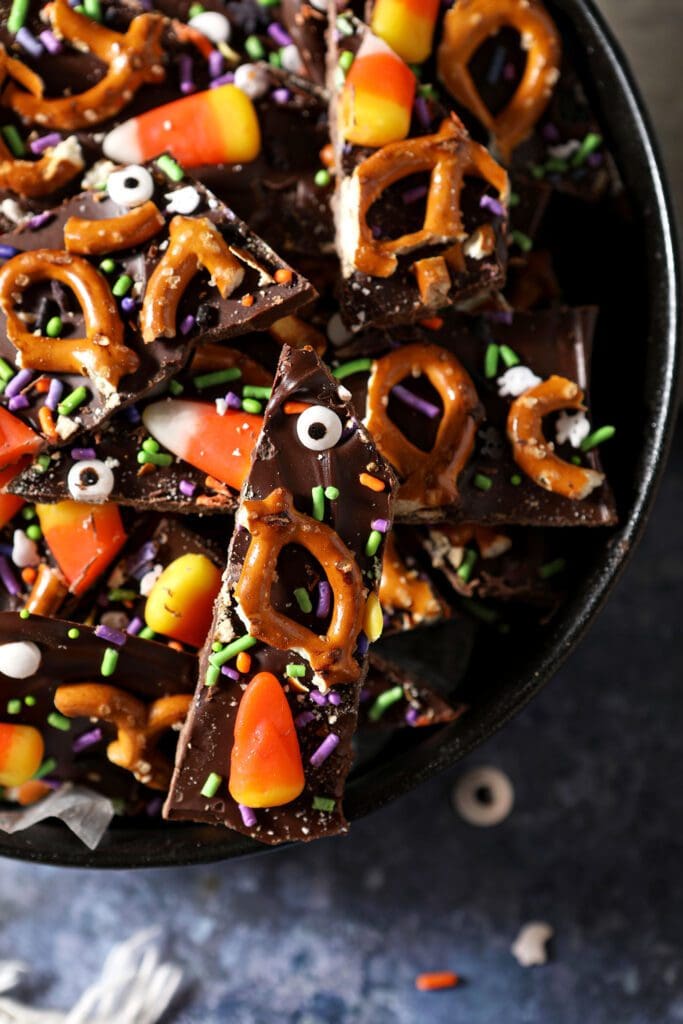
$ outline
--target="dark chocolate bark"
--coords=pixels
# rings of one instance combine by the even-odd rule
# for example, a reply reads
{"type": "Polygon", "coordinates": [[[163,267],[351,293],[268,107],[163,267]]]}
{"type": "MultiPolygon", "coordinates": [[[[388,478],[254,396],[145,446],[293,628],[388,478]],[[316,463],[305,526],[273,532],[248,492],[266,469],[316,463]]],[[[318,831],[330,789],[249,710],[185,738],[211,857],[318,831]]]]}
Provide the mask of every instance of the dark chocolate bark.
{"type": "Polygon", "coordinates": [[[435,689],[426,681],[406,671],[397,664],[373,653],[369,658],[368,671],[361,696],[359,715],[359,729],[396,729],[406,727],[423,727],[448,723],[456,720],[468,710],[465,704],[453,702],[435,689]]]}

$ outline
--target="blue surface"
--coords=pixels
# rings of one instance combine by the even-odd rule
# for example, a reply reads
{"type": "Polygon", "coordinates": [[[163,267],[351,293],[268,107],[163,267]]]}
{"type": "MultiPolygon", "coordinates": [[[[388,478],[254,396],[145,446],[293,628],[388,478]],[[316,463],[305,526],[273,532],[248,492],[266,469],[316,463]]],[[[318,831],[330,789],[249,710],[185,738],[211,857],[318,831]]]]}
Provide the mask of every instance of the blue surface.
{"type": "Polygon", "coordinates": [[[141,873],[67,871],[4,861],[0,867],[0,957],[22,957],[36,966],[39,983],[31,995],[36,1005],[68,1007],[99,970],[109,946],[153,922],[165,927],[169,956],[186,966],[188,981],[184,997],[165,1020],[185,1024],[450,1024],[648,1024],[683,1021],[683,802],[680,769],[683,648],[681,613],[683,567],[680,522],[683,505],[683,442],[678,450],[644,543],[608,607],[577,654],[531,707],[467,763],[499,765],[514,781],[517,803],[508,821],[488,831],[467,826],[450,810],[450,790],[462,767],[354,827],[351,837],[221,866],[141,873]],[[521,969],[508,951],[521,924],[535,917],[549,921],[556,930],[550,965],[521,969]],[[418,971],[452,969],[465,979],[459,989],[438,993],[417,993],[413,982],[418,971]]]}

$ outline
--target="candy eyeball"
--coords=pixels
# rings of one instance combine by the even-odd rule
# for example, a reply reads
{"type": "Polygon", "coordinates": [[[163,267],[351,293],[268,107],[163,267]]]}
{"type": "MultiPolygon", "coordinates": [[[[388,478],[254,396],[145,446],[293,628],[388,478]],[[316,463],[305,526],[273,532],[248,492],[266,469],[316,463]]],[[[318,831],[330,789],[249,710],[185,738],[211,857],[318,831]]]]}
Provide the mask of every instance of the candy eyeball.
{"type": "Polygon", "coordinates": [[[323,451],[334,447],[338,442],[342,434],[342,422],[339,416],[332,410],[323,406],[318,405],[310,407],[300,414],[297,420],[297,435],[302,444],[307,448],[314,451],[323,451]]]}
{"type": "Polygon", "coordinates": [[[114,487],[114,476],[112,470],[102,461],[95,459],[89,459],[76,462],[68,472],[67,483],[70,494],[76,500],[94,503],[107,501],[114,487]]]}
{"type": "Polygon", "coordinates": [[[453,789],[452,796],[453,807],[464,820],[470,824],[481,827],[495,826],[509,816],[514,804],[514,789],[510,780],[502,771],[491,766],[482,766],[472,769],[459,778],[453,789]]]}
{"type": "Polygon", "coordinates": [[[256,64],[250,63],[245,63],[236,68],[234,74],[234,85],[247,95],[251,99],[257,99],[264,95],[269,90],[269,77],[266,69],[256,64]]]}
{"type": "Polygon", "coordinates": [[[139,165],[130,165],[110,174],[107,183],[107,191],[112,201],[124,207],[131,208],[141,205],[151,199],[154,193],[154,183],[150,172],[145,168],[139,165]]]}
{"type": "Polygon", "coordinates": [[[25,679],[35,674],[39,669],[42,659],[41,651],[35,643],[27,641],[18,641],[0,645],[0,673],[10,678],[19,679],[25,679]]]}

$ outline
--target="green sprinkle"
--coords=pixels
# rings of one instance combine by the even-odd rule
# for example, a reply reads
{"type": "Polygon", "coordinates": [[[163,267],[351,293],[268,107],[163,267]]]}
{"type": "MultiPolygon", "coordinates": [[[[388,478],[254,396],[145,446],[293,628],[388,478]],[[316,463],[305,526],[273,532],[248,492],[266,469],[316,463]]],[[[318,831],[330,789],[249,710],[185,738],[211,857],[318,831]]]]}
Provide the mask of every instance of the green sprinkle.
{"type": "Polygon", "coordinates": [[[108,601],[115,602],[134,600],[139,596],[136,591],[131,589],[115,588],[108,593],[108,601]]]}
{"type": "Polygon", "coordinates": [[[242,390],[242,394],[244,398],[251,398],[267,400],[270,399],[272,390],[271,388],[263,386],[245,385],[242,390]]]}
{"type": "Polygon", "coordinates": [[[146,626],[139,632],[138,636],[143,639],[152,640],[156,638],[156,634],[154,630],[147,626],[146,626]]]}
{"type": "Polygon", "coordinates": [[[533,247],[533,241],[524,233],[514,228],[511,232],[511,237],[514,243],[525,253],[529,253],[533,247]]]}
{"type": "Polygon", "coordinates": [[[538,574],[541,579],[546,580],[551,578],[561,572],[566,568],[566,560],[559,556],[558,558],[539,567],[538,574]]]}
{"type": "Polygon", "coordinates": [[[29,4],[29,0],[13,0],[7,23],[7,28],[10,33],[15,34],[25,23],[28,14],[29,4]]]}
{"type": "Polygon", "coordinates": [[[142,444],[142,448],[145,452],[150,453],[155,453],[159,452],[160,448],[159,443],[155,439],[150,437],[144,440],[142,444]]]}
{"type": "Polygon", "coordinates": [[[123,274],[117,279],[112,288],[113,295],[120,298],[125,296],[133,285],[133,280],[128,274],[123,274]]]}
{"type": "Polygon", "coordinates": [[[274,7],[279,5],[280,0],[257,0],[258,6],[267,7],[274,7]]]}
{"type": "Polygon", "coordinates": [[[342,36],[351,36],[354,34],[354,30],[353,26],[349,20],[342,16],[338,16],[336,20],[336,27],[342,36]]]}
{"type": "Polygon", "coordinates": [[[57,338],[61,333],[63,326],[63,324],[60,316],[56,315],[48,320],[45,330],[47,336],[53,338],[57,338]]]}
{"type": "Polygon", "coordinates": [[[272,51],[268,56],[268,61],[271,66],[278,68],[282,68],[282,58],[279,51],[272,51]]]}
{"type": "Polygon", "coordinates": [[[242,409],[246,412],[254,414],[258,414],[262,412],[262,403],[254,399],[248,398],[242,400],[242,409]]]}
{"type": "Polygon", "coordinates": [[[85,9],[83,5],[81,4],[77,4],[73,9],[75,12],[81,14],[85,14],[85,9]]]}
{"type": "Polygon", "coordinates": [[[512,191],[509,196],[508,203],[508,207],[511,209],[518,206],[521,200],[519,194],[512,191]]]}
{"type": "Polygon", "coordinates": [[[38,524],[30,524],[25,531],[28,538],[34,541],[40,540],[42,536],[42,530],[38,524]]]}
{"type": "Polygon", "coordinates": [[[208,798],[215,796],[223,780],[221,775],[212,771],[207,777],[200,791],[202,796],[208,798]]]}
{"type": "Polygon", "coordinates": [[[188,21],[205,11],[205,8],[203,4],[196,2],[190,5],[188,12],[188,21]]]}
{"type": "Polygon", "coordinates": [[[6,709],[9,715],[16,715],[20,713],[22,709],[22,703],[20,699],[12,699],[8,701],[6,709]]]}
{"type": "Polygon", "coordinates": [[[51,727],[64,732],[69,731],[71,727],[71,723],[69,719],[57,712],[52,712],[47,717],[47,722],[51,727]]]}
{"type": "Polygon", "coordinates": [[[305,613],[310,613],[312,610],[312,603],[308,591],[302,587],[294,589],[294,596],[301,611],[305,613]]]}
{"type": "Polygon", "coordinates": [[[119,652],[114,648],[107,648],[104,653],[101,665],[100,672],[103,677],[110,677],[115,673],[119,657],[119,652]]]}
{"type": "Polygon", "coordinates": [[[24,697],[24,704],[29,707],[35,706],[37,701],[35,696],[31,694],[24,697]]]}
{"type": "Polygon", "coordinates": [[[568,161],[560,158],[552,158],[546,161],[545,168],[548,173],[553,173],[560,174],[564,173],[569,169],[569,165],[568,161]]]}
{"type": "Polygon", "coordinates": [[[30,618],[30,613],[27,609],[23,609],[19,612],[19,616],[22,620],[26,620],[30,618]]]}
{"type": "Polygon", "coordinates": [[[585,161],[589,155],[599,148],[602,143],[602,138],[599,134],[591,132],[587,134],[583,140],[579,149],[577,150],[572,159],[572,167],[580,167],[585,161]]]}
{"type": "Polygon", "coordinates": [[[542,165],[533,165],[531,168],[531,174],[534,179],[539,180],[543,179],[545,176],[545,167],[542,165]]]}
{"type": "Polygon", "coordinates": [[[334,501],[338,499],[340,495],[339,489],[335,486],[330,485],[326,487],[324,493],[326,498],[331,501],[334,501]]]}
{"type": "Polygon", "coordinates": [[[372,367],[372,360],[369,358],[359,358],[345,363],[333,370],[333,375],[337,380],[341,380],[356,373],[370,371],[372,367]]]}
{"type": "Polygon", "coordinates": [[[32,778],[37,780],[45,777],[53,772],[57,767],[57,761],[51,757],[43,761],[43,762],[32,778]]]}
{"type": "Polygon", "coordinates": [[[582,466],[582,459],[577,453],[571,456],[569,461],[576,466],[582,466]]]}
{"type": "Polygon", "coordinates": [[[14,125],[4,125],[1,130],[4,138],[9,148],[14,156],[19,158],[25,155],[26,151],[25,145],[17,129],[14,125]]]}
{"type": "Polygon", "coordinates": [[[216,653],[221,651],[223,649],[224,645],[220,642],[215,640],[212,644],[212,652],[216,653]]]}
{"type": "Polygon", "coordinates": [[[225,369],[211,372],[193,377],[193,385],[199,390],[229,383],[241,378],[243,372],[237,367],[230,367],[225,369]]]}
{"type": "Polygon", "coordinates": [[[520,363],[520,360],[517,354],[508,346],[503,344],[499,346],[499,350],[500,356],[507,368],[510,368],[520,363]]]}
{"type": "Polygon", "coordinates": [[[321,168],[314,174],[314,184],[318,187],[323,188],[328,186],[331,181],[331,176],[329,171],[325,168],[321,168]]]}
{"type": "Polygon", "coordinates": [[[485,377],[488,379],[494,378],[497,374],[500,351],[499,346],[495,343],[490,343],[487,347],[485,355],[484,366],[485,377]]]}
{"type": "Polygon", "coordinates": [[[514,486],[519,486],[522,482],[522,475],[515,473],[510,478],[510,483],[514,486]]]}
{"type": "Polygon", "coordinates": [[[0,358],[0,379],[6,383],[10,381],[15,374],[15,371],[4,359],[0,358]]]}
{"type": "Polygon", "coordinates": [[[486,491],[490,490],[493,484],[493,480],[488,476],[482,473],[476,473],[473,479],[473,483],[476,488],[482,491],[486,491]]]}
{"type": "Polygon", "coordinates": [[[58,414],[64,416],[68,416],[88,400],[88,390],[83,386],[79,386],[72,391],[58,406],[58,414]]]}
{"type": "Polygon", "coordinates": [[[350,69],[354,60],[354,54],[350,51],[343,51],[340,56],[338,62],[341,69],[347,74],[350,69]]]}
{"type": "Polygon", "coordinates": [[[436,100],[438,97],[438,93],[432,84],[428,83],[424,83],[419,85],[418,91],[421,96],[428,99],[432,99],[436,100]]]}
{"type": "Polygon", "coordinates": [[[464,554],[462,562],[457,571],[457,576],[465,582],[468,582],[471,576],[473,569],[478,557],[476,551],[472,549],[467,549],[464,554]]]}
{"type": "Polygon", "coordinates": [[[486,623],[491,624],[495,623],[498,619],[499,615],[497,611],[475,600],[470,598],[463,603],[464,608],[477,618],[486,623]]]}
{"type": "Polygon", "coordinates": [[[147,464],[151,464],[160,467],[169,467],[173,462],[173,456],[166,453],[157,453],[141,451],[137,455],[137,462],[142,465],[147,464]]]}
{"type": "Polygon", "coordinates": [[[316,520],[321,522],[324,518],[325,510],[325,495],[324,488],[319,485],[312,487],[312,517],[316,520]]]}
{"type": "Polygon", "coordinates": [[[257,643],[256,639],[247,634],[227,644],[220,652],[212,654],[209,659],[211,665],[219,668],[234,658],[238,654],[251,648],[257,643]]]}
{"type": "Polygon", "coordinates": [[[370,557],[376,554],[383,539],[383,534],[377,530],[371,530],[365,546],[365,554],[370,557]]]}
{"type": "Polygon", "coordinates": [[[405,697],[402,686],[396,686],[381,694],[377,697],[369,711],[368,716],[371,721],[378,721],[390,706],[405,697]]]}
{"type": "Polygon", "coordinates": [[[116,264],[114,260],[110,258],[104,258],[99,264],[99,269],[104,273],[110,274],[114,272],[116,268],[116,264]]]}
{"type": "Polygon", "coordinates": [[[92,19],[99,22],[102,20],[102,11],[101,9],[100,0],[83,0],[83,4],[86,15],[92,19]]]}
{"type": "Polygon", "coordinates": [[[244,44],[244,48],[248,55],[254,60],[258,60],[263,59],[265,52],[263,45],[257,36],[251,35],[246,38],[244,44]]]}
{"type": "Polygon", "coordinates": [[[205,680],[205,686],[210,687],[216,685],[220,676],[220,669],[216,666],[210,664],[207,669],[205,680]]]}
{"type": "Polygon", "coordinates": [[[178,381],[174,379],[169,382],[169,391],[172,395],[177,396],[181,395],[184,391],[184,386],[178,381]]]}
{"type": "Polygon", "coordinates": [[[306,672],[306,666],[292,663],[288,663],[285,669],[285,675],[290,677],[299,678],[304,677],[306,672]]]}
{"type": "Polygon", "coordinates": [[[604,442],[609,440],[616,434],[616,428],[610,425],[598,428],[586,437],[582,442],[580,447],[583,452],[587,452],[604,442]]]}
{"type": "Polygon", "coordinates": [[[21,515],[23,519],[28,521],[33,520],[36,516],[36,509],[32,506],[27,506],[22,509],[21,515]]]}
{"type": "Polygon", "coordinates": [[[80,630],[76,627],[71,627],[67,632],[67,638],[74,640],[80,638],[80,630]]]}
{"type": "Polygon", "coordinates": [[[336,802],[334,798],[319,796],[314,796],[312,802],[312,808],[319,811],[332,812],[336,806],[336,802]]]}
{"type": "Polygon", "coordinates": [[[171,157],[168,154],[164,154],[155,161],[158,167],[171,181],[178,182],[184,179],[184,172],[178,163],[171,157]]]}
{"type": "Polygon", "coordinates": [[[46,454],[42,454],[37,457],[35,464],[35,467],[37,471],[42,473],[46,472],[50,465],[50,457],[46,454]]]}

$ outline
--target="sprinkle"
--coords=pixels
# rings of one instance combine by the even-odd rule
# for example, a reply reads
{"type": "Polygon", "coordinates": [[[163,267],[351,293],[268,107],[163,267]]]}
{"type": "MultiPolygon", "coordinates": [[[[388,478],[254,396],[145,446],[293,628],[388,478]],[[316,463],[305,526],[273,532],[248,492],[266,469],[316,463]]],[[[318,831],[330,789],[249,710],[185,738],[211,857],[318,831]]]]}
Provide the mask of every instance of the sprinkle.
{"type": "Polygon", "coordinates": [[[39,525],[33,524],[27,527],[25,532],[28,538],[35,541],[40,540],[42,536],[42,531],[39,525]]]}
{"type": "Polygon", "coordinates": [[[369,535],[365,547],[365,554],[370,557],[374,556],[377,552],[384,536],[380,531],[373,529],[369,535]]]}
{"type": "Polygon", "coordinates": [[[250,671],[251,665],[251,657],[248,653],[243,651],[238,654],[235,662],[236,668],[239,673],[246,674],[250,671]]]}
{"type": "Polygon", "coordinates": [[[210,687],[216,685],[220,676],[220,668],[210,664],[207,670],[205,680],[205,686],[210,687]]]}
{"type": "Polygon", "coordinates": [[[311,722],[315,720],[315,714],[310,711],[304,711],[295,718],[294,721],[297,728],[303,727],[311,722]]]}
{"type": "Polygon", "coordinates": [[[22,518],[26,520],[31,520],[35,518],[37,514],[34,507],[29,506],[25,506],[21,511],[22,518]]]}
{"type": "Polygon", "coordinates": [[[340,741],[339,736],[331,732],[310,757],[310,764],[314,767],[319,767],[332,753],[338,745],[340,741]]]}
{"type": "Polygon", "coordinates": [[[112,288],[113,295],[120,298],[126,295],[132,286],[133,284],[133,280],[129,275],[123,274],[117,279],[112,288]]]}
{"type": "Polygon", "coordinates": [[[103,677],[110,677],[115,673],[119,657],[119,652],[114,648],[107,648],[104,653],[101,665],[100,672],[103,677]]]}
{"type": "Polygon", "coordinates": [[[0,358],[0,380],[6,383],[11,380],[14,375],[15,371],[4,359],[0,358]]]}
{"type": "Polygon", "coordinates": [[[244,826],[250,828],[256,825],[257,819],[253,810],[245,805],[238,803],[238,809],[244,826]]]}
{"type": "Polygon", "coordinates": [[[416,395],[404,386],[400,384],[394,386],[391,394],[398,398],[407,405],[422,413],[432,419],[440,415],[441,411],[439,407],[416,395]]]}
{"type": "Polygon", "coordinates": [[[380,533],[384,533],[388,532],[390,524],[388,519],[384,518],[378,518],[371,521],[371,527],[373,531],[379,531],[380,533]]]}
{"type": "Polygon", "coordinates": [[[577,454],[573,454],[569,460],[573,465],[580,466],[582,465],[582,458],[577,454]]]}
{"type": "Polygon", "coordinates": [[[242,305],[246,307],[250,307],[254,305],[255,299],[252,293],[248,293],[243,295],[240,301],[242,305]]]}
{"type": "Polygon", "coordinates": [[[160,448],[159,443],[155,439],[150,437],[145,439],[141,444],[142,450],[148,453],[155,453],[159,452],[160,448]]]}
{"type": "Polygon", "coordinates": [[[185,496],[189,498],[193,497],[196,490],[197,486],[196,484],[186,479],[181,479],[179,483],[179,489],[181,493],[185,496]]]}
{"type": "Polygon", "coordinates": [[[135,590],[122,588],[115,588],[110,590],[107,596],[108,602],[116,602],[133,600],[140,595],[135,590]]]}
{"type": "Polygon", "coordinates": [[[561,572],[566,568],[566,559],[559,557],[554,560],[543,565],[538,568],[538,575],[541,579],[546,580],[551,578],[561,572]]]}
{"type": "Polygon", "coordinates": [[[499,346],[499,354],[506,367],[510,368],[519,364],[520,364],[520,357],[508,346],[504,344],[499,346]]]}
{"type": "Polygon", "coordinates": [[[178,58],[180,86],[181,92],[186,95],[194,92],[197,88],[192,78],[193,70],[193,64],[192,57],[188,54],[181,54],[178,58]]]}
{"type": "Polygon", "coordinates": [[[68,416],[88,400],[88,390],[83,386],[79,386],[72,391],[65,399],[58,404],[57,409],[58,413],[63,416],[68,416]]]}
{"type": "Polygon", "coordinates": [[[457,974],[447,971],[441,971],[439,972],[430,972],[421,974],[416,977],[415,984],[416,988],[421,991],[431,991],[456,987],[459,983],[459,978],[457,974]]]}
{"type": "Polygon", "coordinates": [[[472,549],[469,549],[465,551],[462,562],[457,571],[457,576],[465,582],[469,581],[473,569],[478,557],[476,551],[472,549]]]}
{"type": "Polygon", "coordinates": [[[121,646],[125,643],[127,638],[126,633],[100,623],[95,630],[95,635],[99,638],[106,640],[108,642],[117,646],[121,646]]]}
{"type": "Polygon", "coordinates": [[[159,467],[169,467],[173,462],[173,456],[166,453],[158,453],[139,451],[137,457],[137,462],[142,465],[150,464],[159,467]]]}
{"type": "Polygon", "coordinates": [[[315,690],[310,693],[310,698],[315,704],[319,706],[323,706],[327,703],[327,699],[325,695],[316,690],[315,690]]]}
{"type": "Polygon", "coordinates": [[[262,413],[262,405],[258,400],[247,398],[242,400],[242,409],[246,412],[256,415],[262,413]]]}
{"type": "Polygon", "coordinates": [[[322,580],[318,583],[318,598],[316,610],[316,617],[321,618],[325,618],[330,612],[332,601],[332,591],[329,582],[322,580]]]}
{"type": "Polygon", "coordinates": [[[301,678],[305,676],[306,670],[306,666],[292,663],[288,663],[285,669],[285,675],[294,678],[301,678]]]}
{"type": "Polygon", "coordinates": [[[49,775],[55,771],[57,767],[57,761],[52,757],[45,759],[33,777],[33,779],[40,779],[49,775]]]}
{"type": "Polygon", "coordinates": [[[294,596],[301,611],[305,613],[310,613],[312,610],[312,603],[308,591],[302,587],[294,589],[294,596]]]}
{"type": "Polygon", "coordinates": [[[409,205],[418,201],[426,196],[427,192],[427,185],[419,185],[406,190],[402,193],[402,201],[405,205],[409,205]]]}
{"type": "Polygon", "coordinates": [[[336,804],[336,800],[332,798],[320,796],[313,796],[312,805],[313,810],[328,812],[334,811],[336,804]]]}
{"type": "Polygon", "coordinates": [[[364,472],[359,475],[359,481],[361,485],[377,493],[384,491],[386,486],[384,481],[365,472],[364,472]]]}
{"type": "MultiPolygon", "coordinates": [[[[282,68],[282,59],[280,51],[273,51],[268,56],[268,61],[270,65],[276,68],[282,68]]],[[[276,89],[273,94],[280,91],[276,89]]]]}
{"type": "Polygon", "coordinates": [[[491,624],[495,623],[498,618],[498,612],[469,597],[464,603],[464,607],[475,617],[486,623],[491,624]]]}
{"type": "Polygon", "coordinates": [[[232,659],[241,652],[250,649],[257,643],[256,639],[247,634],[227,644],[220,652],[213,653],[209,658],[210,664],[219,668],[232,659]]]}
{"type": "Polygon", "coordinates": [[[359,358],[345,363],[333,370],[333,376],[338,380],[342,380],[351,375],[360,372],[370,371],[372,367],[372,360],[369,358],[359,358]]]}
{"type": "Polygon", "coordinates": [[[325,510],[325,495],[324,488],[319,485],[312,487],[312,517],[316,520],[321,522],[324,518],[325,510]]]}
{"type": "Polygon", "coordinates": [[[572,159],[572,167],[580,167],[586,160],[589,155],[599,148],[603,141],[601,136],[596,133],[589,132],[584,138],[579,148],[572,159]]]}
{"type": "Polygon", "coordinates": [[[346,74],[349,71],[354,60],[354,54],[350,51],[342,51],[338,61],[339,66],[346,74]]]}
{"type": "Polygon", "coordinates": [[[583,452],[587,452],[604,442],[609,440],[616,434],[616,427],[608,425],[597,429],[587,436],[582,442],[580,447],[583,452]]]}
{"type": "Polygon", "coordinates": [[[13,0],[7,23],[7,28],[10,33],[16,34],[24,24],[28,14],[29,4],[29,0],[13,0]]]}
{"type": "Polygon", "coordinates": [[[36,705],[36,698],[33,694],[29,694],[24,697],[24,704],[28,707],[32,707],[36,705]]]}
{"type": "Polygon", "coordinates": [[[76,627],[71,627],[67,632],[67,638],[74,640],[80,638],[80,630],[76,627]]]}
{"type": "Polygon", "coordinates": [[[51,55],[56,55],[62,52],[62,45],[60,41],[50,29],[44,29],[38,36],[44,47],[51,55]]]}
{"type": "Polygon", "coordinates": [[[129,313],[133,312],[137,307],[137,303],[131,296],[127,296],[122,299],[121,303],[121,307],[124,312],[129,313]]]}
{"type": "Polygon", "coordinates": [[[359,656],[364,657],[368,650],[369,646],[369,641],[367,635],[363,632],[361,632],[358,637],[357,646],[357,652],[359,656]]]}
{"type": "Polygon", "coordinates": [[[11,411],[15,411],[29,407],[30,403],[28,399],[25,395],[18,395],[12,398],[11,398],[8,404],[11,411]]]}
{"type": "Polygon", "coordinates": [[[374,702],[368,713],[369,719],[374,722],[378,721],[386,711],[390,707],[398,701],[404,698],[404,692],[401,685],[392,688],[379,695],[374,702]]]}
{"type": "Polygon", "coordinates": [[[8,701],[6,710],[8,714],[13,715],[19,714],[22,709],[22,703],[20,699],[12,699],[8,701]]]}
{"type": "Polygon", "coordinates": [[[242,375],[241,369],[234,367],[230,367],[223,370],[215,371],[194,377],[193,382],[194,386],[199,390],[225,384],[239,379],[242,375]]]}
{"type": "Polygon", "coordinates": [[[48,210],[33,216],[27,221],[27,227],[31,230],[35,230],[41,227],[50,221],[55,215],[53,212],[48,210]]]}
{"type": "Polygon", "coordinates": [[[486,491],[490,490],[493,484],[493,480],[487,475],[480,473],[476,473],[473,479],[473,483],[476,488],[482,491],[486,491]]]}
{"type": "Polygon", "coordinates": [[[3,244],[0,247],[0,260],[6,261],[12,258],[18,254],[19,250],[12,246],[3,244]]]}
{"type": "Polygon", "coordinates": [[[0,580],[8,592],[12,595],[16,595],[20,593],[20,588],[18,583],[15,578],[8,561],[5,555],[0,555],[0,580]]]}
{"type": "Polygon", "coordinates": [[[483,209],[487,209],[496,216],[504,217],[505,213],[505,208],[500,202],[493,197],[486,195],[481,197],[479,205],[483,209]]]}
{"type": "Polygon", "coordinates": [[[275,281],[280,284],[289,284],[293,279],[293,272],[288,268],[280,268],[275,272],[274,277],[275,281]]]}
{"type": "Polygon", "coordinates": [[[246,38],[244,44],[244,48],[247,54],[254,60],[260,60],[264,58],[265,54],[265,50],[261,42],[257,36],[251,35],[246,38]]]}
{"type": "Polygon", "coordinates": [[[245,385],[242,390],[243,397],[267,400],[271,397],[271,388],[263,386],[249,385],[245,385]]]}
{"type": "Polygon", "coordinates": [[[234,80],[234,74],[230,72],[227,72],[219,77],[213,79],[210,83],[210,88],[217,88],[223,85],[228,84],[232,84],[234,80]]]}
{"type": "Polygon", "coordinates": [[[49,319],[46,325],[45,332],[48,337],[55,338],[59,337],[63,328],[63,324],[60,316],[56,315],[49,319]]]}
{"type": "Polygon", "coordinates": [[[100,0],[82,0],[85,13],[89,17],[98,22],[102,20],[102,12],[100,2],[100,0]]]}
{"type": "Polygon", "coordinates": [[[6,397],[13,397],[19,394],[34,378],[34,373],[28,369],[21,369],[13,378],[8,385],[5,391],[6,397]]]}
{"type": "Polygon", "coordinates": [[[511,237],[514,243],[525,253],[527,253],[531,251],[533,247],[533,241],[529,236],[519,230],[513,229],[511,232],[511,237]]]}
{"type": "Polygon", "coordinates": [[[78,753],[94,745],[102,740],[103,734],[101,729],[98,727],[81,734],[73,741],[72,750],[74,753],[78,753]]]}
{"type": "Polygon", "coordinates": [[[23,620],[28,620],[30,617],[30,611],[26,609],[22,609],[19,613],[19,617],[23,620]]]}
{"type": "Polygon", "coordinates": [[[177,162],[167,154],[164,154],[155,161],[158,167],[171,181],[178,182],[184,179],[184,172],[177,162]]]}
{"type": "Polygon", "coordinates": [[[283,410],[286,415],[297,415],[305,411],[310,407],[308,403],[296,402],[292,401],[284,404],[283,410]]]}
{"type": "Polygon", "coordinates": [[[169,383],[168,387],[169,391],[173,396],[177,396],[181,395],[184,391],[184,387],[178,380],[172,379],[169,383]]]}
{"type": "Polygon", "coordinates": [[[320,188],[324,188],[330,185],[331,181],[331,175],[328,169],[322,168],[314,174],[314,184],[320,188]]]}
{"type": "Polygon", "coordinates": [[[202,796],[206,798],[212,798],[217,792],[223,781],[221,774],[210,772],[205,781],[200,791],[202,796]]]}
{"type": "Polygon", "coordinates": [[[51,727],[64,732],[69,731],[71,727],[71,723],[68,718],[56,712],[52,712],[47,717],[46,721],[51,727]]]}
{"type": "Polygon", "coordinates": [[[225,396],[224,400],[227,408],[234,409],[241,409],[242,405],[240,397],[236,393],[232,391],[228,391],[225,396]]]}
{"type": "Polygon", "coordinates": [[[221,674],[234,681],[240,681],[240,674],[237,670],[230,667],[224,664],[220,670],[221,674]]]}
{"type": "Polygon", "coordinates": [[[325,488],[324,494],[326,498],[331,501],[335,501],[339,498],[340,494],[339,490],[336,486],[330,485],[325,488]]]}
{"type": "Polygon", "coordinates": [[[407,724],[411,726],[415,726],[419,718],[419,714],[416,708],[410,706],[405,713],[405,720],[407,724]]]}
{"type": "MultiPolygon", "coordinates": [[[[1,130],[3,136],[10,150],[15,157],[21,157],[26,153],[26,148],[22,139],[17,129],[14,125],[4,125],[1,130]]],[[[41,53],[43,48],[38,44],[41,53]]]]}
{"type": "Polygon", "coordinates": [[[267,33],[274,41],[280,47],[288,46],[292,44],[292,39],[286,31],[276,22],[271,22],[266,29],[267,33]]]}
{"type": "Polygon", "coordinates": [[[135,616],[130,622],[126,628],[126,633],[129,635],[134,636],[140,633],[140,632],[143,627],[143,620],[139,616],[135,616]]]}
{"type": "Polygon", "coordinates": [[[487,347],[484,362],[484,374],[487,379],[493,378],[497,375],[500,352],[499,346],[495,343],[490,343],[487,347]]]}

